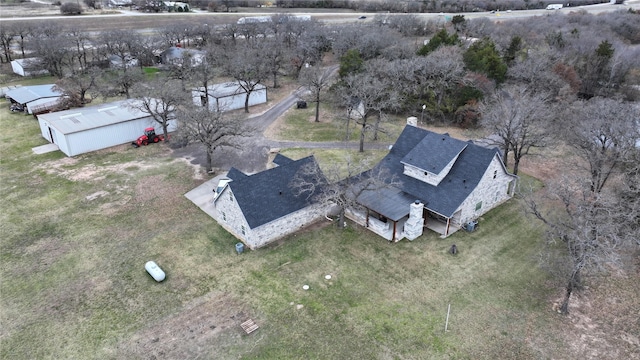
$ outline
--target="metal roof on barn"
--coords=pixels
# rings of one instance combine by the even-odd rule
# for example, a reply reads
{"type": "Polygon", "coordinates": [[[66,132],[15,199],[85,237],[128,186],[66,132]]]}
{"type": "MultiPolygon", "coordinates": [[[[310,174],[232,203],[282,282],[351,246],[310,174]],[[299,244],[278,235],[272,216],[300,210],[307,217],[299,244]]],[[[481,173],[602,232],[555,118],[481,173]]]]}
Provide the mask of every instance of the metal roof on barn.
{"type": "Polygon", "coordinates": [[[41,59],[37,58],[33,57],[35,58],[25,58],[12,60],[12,62],[18,63],[23,69],[31,69],[35,68],[38,69],[42,66],[40,66],[41,59]]]}
{"type": "Polygon", "coordinates": [[[148,114],[132,107],[137,100],[123,100],[101,105],[79,108],[56,112],[38,115],[38,119],[46,120],[50,125],[63,134],[69,134],[110,125],[148,117],[148,114]]]}
{"type": "MultiPolygon", "coordinates": [[[[209,96],[216,98],[220,98],[224,97],[233,96],[241,94],[246,94],[246,91],[242,88],[238,82],[228,82],[224,83],[216,84],[208,86],[208,90],[209,96]]],[[[262,84],[257,84],[254,91],[266,89],[266,86],[262,84]]],[[[194,90],[204,93],[204,87],[201,87],[194,90]]]]}
{"type": "Polygon", "coordinates": [[[12,99],[16,102],[20,104],[26,104],[35,100],[45,98],[49,98],[58,97],[62,96],[62,92],[53,90],[55,84],[47,84],[43,85],[26,86],[7,91],[6,97],[12,99]]]}

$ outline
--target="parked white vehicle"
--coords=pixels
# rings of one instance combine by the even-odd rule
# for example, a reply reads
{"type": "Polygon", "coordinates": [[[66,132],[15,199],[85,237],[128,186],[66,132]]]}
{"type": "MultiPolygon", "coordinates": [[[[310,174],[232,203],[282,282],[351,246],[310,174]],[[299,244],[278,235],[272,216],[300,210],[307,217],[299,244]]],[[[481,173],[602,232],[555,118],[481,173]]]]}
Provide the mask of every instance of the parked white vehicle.
{"type": "Polygon", "coordinates": [[[558,10],[563,8],[563,4],[549,4],[546,8],[546,10],[558,10]]]}

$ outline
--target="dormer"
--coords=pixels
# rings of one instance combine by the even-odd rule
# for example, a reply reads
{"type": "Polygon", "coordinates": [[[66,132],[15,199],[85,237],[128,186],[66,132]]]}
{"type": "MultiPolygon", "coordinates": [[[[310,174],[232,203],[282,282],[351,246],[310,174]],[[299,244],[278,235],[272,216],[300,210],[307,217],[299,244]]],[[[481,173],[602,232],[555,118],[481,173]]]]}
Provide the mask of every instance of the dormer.
{"type": "Polygon", "coordinates": [[[447,175],[455,163],[462,151],[467,147],[467,143],[450,137],[448,134],[441,134],[429,133],[423,138],[421,142],[410,151],[401,161],[404,166],[403,174],[434,186],[437,186],[447,175]]]}

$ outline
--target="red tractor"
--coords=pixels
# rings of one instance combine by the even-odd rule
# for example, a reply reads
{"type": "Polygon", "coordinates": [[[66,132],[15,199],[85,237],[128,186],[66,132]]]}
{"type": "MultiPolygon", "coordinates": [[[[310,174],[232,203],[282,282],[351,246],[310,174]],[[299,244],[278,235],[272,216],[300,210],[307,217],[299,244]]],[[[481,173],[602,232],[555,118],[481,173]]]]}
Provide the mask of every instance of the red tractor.
{"type": "Polygon", "coordinates": [[[132,142],[133,147],[139,147],[143,145],[147,145],[150,143],[157,143],[161,141],[164,141],[165,139],[163,135],[156,135],[155,130],[153,127],[149,127],[144,130],[144,135],[140,136],[136,141],[132,142]]]}

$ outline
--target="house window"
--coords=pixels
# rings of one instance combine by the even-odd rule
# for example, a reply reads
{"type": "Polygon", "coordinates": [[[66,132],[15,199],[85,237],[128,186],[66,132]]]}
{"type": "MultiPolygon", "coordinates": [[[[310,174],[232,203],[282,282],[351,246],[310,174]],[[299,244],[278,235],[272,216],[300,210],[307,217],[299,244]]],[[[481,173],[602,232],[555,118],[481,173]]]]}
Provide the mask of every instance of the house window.
{"type": "Polygon", "coordinates": [[[493,179],[496,179],[497,177],[497,172],[499,171],[495,170],[493,175],[493,179]]]}
{"type": "Polygon", "coordinates": [[[222,217],[223,221],[227,222],[226,221],[226,213],[224,212],[222,212],[222,217]]]}
{"type": "Polygon", "coordinates": [[[206,107],[208,102],[206,96],[200,96],[201,104],[201,106],[206,107]]]}
{"type": "Polygon", "coordinates": [[[481,201],[477,203],[475,207],[475,211],[479,211],[482,207],[482,201],[481,201]]]}
{"type": "Polygon", "coordinates": [[[243,224],[241,227],[241,231],[242,235],[245,235],[245,228],[243,224]]]}
{"type": "Polygon", "coordinates": [[[233,195],[230,191],[229,196],[229,198],[232,203],[234,199],[233,200],[233,195]]]}

